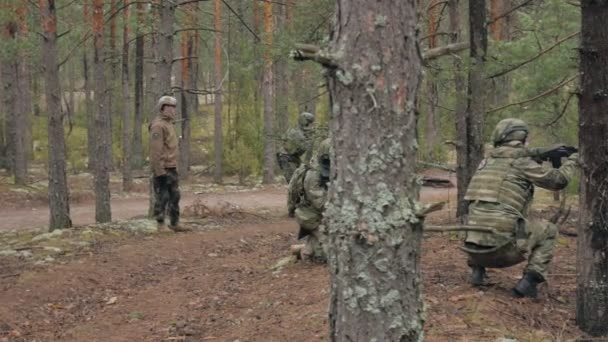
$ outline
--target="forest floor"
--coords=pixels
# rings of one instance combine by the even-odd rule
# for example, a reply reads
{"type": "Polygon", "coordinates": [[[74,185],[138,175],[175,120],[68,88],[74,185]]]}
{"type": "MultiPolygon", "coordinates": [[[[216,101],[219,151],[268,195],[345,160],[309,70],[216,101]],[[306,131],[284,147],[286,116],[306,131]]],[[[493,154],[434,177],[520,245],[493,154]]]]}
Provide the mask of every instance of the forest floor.
{"type": "MultiPolygon", "coordinates": [[[[84,176],[69,177],[73,193],[72,215],[78,228],[48,234],[32,228],[44,228],[49,218],[43,195],[39,198],[27,191],[1,191],[0,260],[0,341],[327,341],[328,272],[325,266],[299,262],[284,263],[298,226],[285,216],[285,187],[200,186],[200,179],[182,185],[184,221],[194,232],[181,234],[157,233],[154,222],[144,219],[147,207],[146,185],[144,179],[133,194],[119,193],[119,180],[114,180],[113,214],[116,219],[130,219],[103,225],[93,225],[94,202],[78,184],[89,184],[84,176]]],[[[512,298],[509,291],[521,274],[521,267],[488,272],[494,285],[479,289],[467,285],[468,272],[465,256],[457,249],[460,239],[457,234],[429,234],[424,236],[422,261],[426,314],[425,341],[566,341],[586,339],[574,323],[576,238],[560,236],[548,279],[541,289],[541,296],[538,300],[512,298]]],[[[453,221],[455,189],[425,188],[421,192],[422,203],[448,199],[451,205],[427,218],[429,224],[444,224],[453,221]]],[[[546,216],[551,212],[549,194],[541,194],[536,215],[546,216]]]]}

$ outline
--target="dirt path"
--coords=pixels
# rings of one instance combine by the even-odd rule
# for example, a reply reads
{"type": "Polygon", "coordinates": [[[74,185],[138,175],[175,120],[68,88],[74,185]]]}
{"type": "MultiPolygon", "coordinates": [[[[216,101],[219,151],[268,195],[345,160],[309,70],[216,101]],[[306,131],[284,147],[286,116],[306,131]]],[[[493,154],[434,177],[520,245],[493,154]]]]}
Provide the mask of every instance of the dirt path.
{"type": "MultiPolygon", "coordinates": [[[[272,188],[253,191],[197,194],[185,192],[182,195],[181,203],[182,210],[197,200],[209,207],[213,207],[228,202],[238,206],[245,210],[251,210],[258,211],[262,209],[273,210],[279,210],[285,207],[286,194],[284,190],[272,188]]],[[[43,230],[48,227],[49,215],[48,206],[37,206],[32,208],[16,209],[11,208],[5,209],[0,209],[0,230],[43,230]]],[[[119,220],[145,216],[148,209],[148,196],[141,195],[133,198],[112,198],[112,220],[119,220]]],[[[95,211],[95,203],[91,201],[73,204],[70,209],[73,225],[84,225],[94,223],[95,211]]]]}
{"type": "MultiPolygon", "coordinates": [[[[286,212],[286,188],[280,188],[270,187],[258,190],[231,192],[214,192],[198,194],[182,190],[182,198],[180,202],[182,210],[197,200],[209,207],[214,207],[227,202],[238,206],[244,210],[258,211],[263,210],[286,212]]],[[[0,231],[13,230],[47,230],[49,218],[49,207],[45,205],[17,209],[9,207],[0,209],[0,231]]],[[[124,198],[112,198],[112,220],[120,220],[146,216],[148,208],[148,197],[141,193],[138,197],[124,198]]],[[[95,203],[91,200],[71,205],[70,211],[73,224],[77,226],[95,223],[95,203]]],[[[434,188],[423,187],[421,191],[421,201],[442,200],[456,196],[456,189],[434,188]]]]}

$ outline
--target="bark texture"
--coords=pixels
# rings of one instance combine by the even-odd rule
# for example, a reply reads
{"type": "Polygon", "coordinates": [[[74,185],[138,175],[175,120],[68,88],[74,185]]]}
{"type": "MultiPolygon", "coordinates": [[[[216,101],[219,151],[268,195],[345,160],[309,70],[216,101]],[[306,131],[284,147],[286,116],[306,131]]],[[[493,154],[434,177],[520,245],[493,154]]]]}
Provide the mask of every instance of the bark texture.
{"type": "Polygon", "coordinates": [[[94,0],[93,5],[93,31],[94,53],[93,63],[95,83],[95,99],[96,105],[95,128],[96,132],[95,149],[95,198],[95,216],[96,222],[102,223],[111,221],[110,188],[110,182],[109,175],[111,164],[112,153],[111,146],[111,125],[110,110],[107,99],[105,75],[104,50],[104,29],[103,0],[94,0]]]}
{"type": "Polygon", "coordinates": [[[416,45],[416,4],[414,0],[375,2],[360,0],[337,0],[335,25],[332,34],[329,53],[340,67],[332,71],[328,80],[332,112],[331,129],[333,136],[332,171],[328,202],[325,213],[328,238],[328,253],[331,282],[330,317],[330,340],[335,341],[421,341],[423,337],[423,310],[421,294],[420,251],[422,223],[416,214],[419,187],[415,172],[415,163],[417,151],[416,128],[417,123],[415,103],[420,82],[421,63],[416,45]]]}
{"type": "Polygon", "coordinates": [[[275,152],[274,142],[272,137],[274,132],[274,85],[273,62],[271,53],[271,49],[273,42],[273,7],[271,2],[264,2],[264,43],[265,47],[263,76],[262,87],[263,109],[264,132],[263,167],[263,177],[262,182],[265,184],[270,184],[274,182],[274,174],[275,152]]]}
{"type": "Polygon", "coordinates": [[[582,20],[580,60],[581,93],[579,103],[580,114],[579,127],[579,140],[582,165],[580,204],[580,220],[577,243],[577,298],[576,317],[577,325],[584,331],[594,336],[608,336],[608,254],[608,198],[608,163],[606,157],[608,153],[608,142],[605,137],[608,130],[608,55],[608,27],[605,22],[608,15],[608,1],[581,0],[582,20]]]}
{"type": "Polygon", "coordinates": [[[470,49],[470,56],[471,64],[468,76],[467,105],[465,111],[459,112],[456,120],[457,130],[457,187],[458,199],[457,216],[462,219],[467,213],[468,206],[464,198],[468,185],[473,175],[484,155],[483,150],[483,130],[485,118],[486,83],[484,72],[487,47],[486,6],[485,0],[470,0],[469,5],[470,49]]]}
{"type": "Polygon", "coordinates": [[[46,105],[48,113],[48,164],[50,221],[49,228],[51,230],[71,227],[69,199],[66,171],[66,148],[64,135],[63,118],[61,103],[61,91],[59,77],[57,42],[57,22],[55,0],[40,0],[39,5],[44,37],[42,41],[42,57],[44,72],[46,105]]]}
{"type": "Polygon", "coordinates": [[[129,106],[130,101],[129,80],[129,47],[128,43],[129,39],[129,13],[128,0],[124,0],[122,4],[126,7],[123,10],[123,36],[122,59],[122,69],[123,113],[123,131],[122,138],[123,160],[123,191],[130,191],[133,185],[132,166],[131,132],[131,118],[129,106]]]}
{"type": "Polygon", "coordinates": [[[134,168],[139,169],[143,166],[144,155],[143,154],[143,150],[142,131],[144,118],[143,113],[143,107],[144,101],[143,97],[144,93],[144,53],[145,43],[143,33],[144,7],[144,3],[137,3],[137,29],[135,41],[134,76],[134,116],[132,154],[133,155],[132,164],[134,168]]]}
{"type": "Polygon", "coordinates": [[[214,7],[214,21],[216,33],[215,34],[214,49],[215,71],[215,78],[214,76],[216,93],[214,97],[214,158],[215,162],[214,173],[214,182],[218,183],[222,183],[223,167],[223,140],[222,117],[222,103],[223,99],[222,92],[222,67],[221,32],[221,0],[215,0],[214,7]]]}

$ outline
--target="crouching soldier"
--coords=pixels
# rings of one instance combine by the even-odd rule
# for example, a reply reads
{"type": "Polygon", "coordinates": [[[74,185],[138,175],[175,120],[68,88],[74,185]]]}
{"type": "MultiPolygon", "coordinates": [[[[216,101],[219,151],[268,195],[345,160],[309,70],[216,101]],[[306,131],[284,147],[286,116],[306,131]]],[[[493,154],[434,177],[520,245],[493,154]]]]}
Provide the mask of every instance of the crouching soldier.
{"type": "Polygon", "coordinates": [[[576,171],[578,154],[574,153],[575,148],[566,148],[568,159],[558,169],[546,166],[534,160],[536,150],[529,150],[524,147],[528,134],[528,126],[521,119],[505,119],[498,123],[492,135],[494,148],[480,164],[469,185],[465,197],[469,204],[467,226],[488,228],[492,231],[468,231],[463,248],[468,254],[468,265],[472,270],[471,283],[476,286],[484,284],[485,268],[498,268],[509,267],[527,260],[527,264],[523,276],[513,289],[513,295],[520,297],[537,297],[537,285],[545,281],[549,265],[553,257],[557,228],[554,224],[544,221],[532,222],[527,219],[529,208],[532,202],[535,186],[551,190],[559,190],[565,188],[576,171]]]}
{"type": "Polygon", "coordinates": [[[289,183],[293,174],[300,165],[308,163],[311,156],[315,130],[314,129],[314,115],[307,112],[302,112],[299,117],[298,122],[298,127],[290,128],[285,134],[280,150],[276,155],[278,164],[284,176],[287,183],[289,183]]]}
{"type": "Polygon", "coordinates": [[[326,262],[326,255],[321,237],[323,228],[321,224],[326,200],[330,173],[330,140],[326,139],[320,144],[317,156],[317,166],[309,166],[305,164],[296,170],[289,184],[288,195],[288,208],[290,216],[295,218],[300,227],[298,235],[298,239],[307,238],[305,245],[300,249],[294,249],[302,259],[322,263],[326,262]]]}

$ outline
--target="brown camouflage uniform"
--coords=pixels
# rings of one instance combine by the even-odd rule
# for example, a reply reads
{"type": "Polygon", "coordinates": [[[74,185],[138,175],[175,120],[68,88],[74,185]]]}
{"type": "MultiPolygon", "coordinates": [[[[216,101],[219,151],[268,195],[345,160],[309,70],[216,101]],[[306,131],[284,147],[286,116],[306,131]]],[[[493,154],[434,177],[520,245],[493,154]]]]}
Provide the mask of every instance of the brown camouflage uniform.
{"type": "Polygon", "coordinates": [[[154,215],[158,223],[164,223],[165,215],[165,210],[169,212],[171,227],[176,227],[179,221],[179,205],[180,195],[177,168],[179,151],[178,150],[178,138],[173,123],[173,118],[161,112],[152,122],[149,127],[150,135],[150,162],[154,178],[153,182],[155,195],[154,215]]]}

